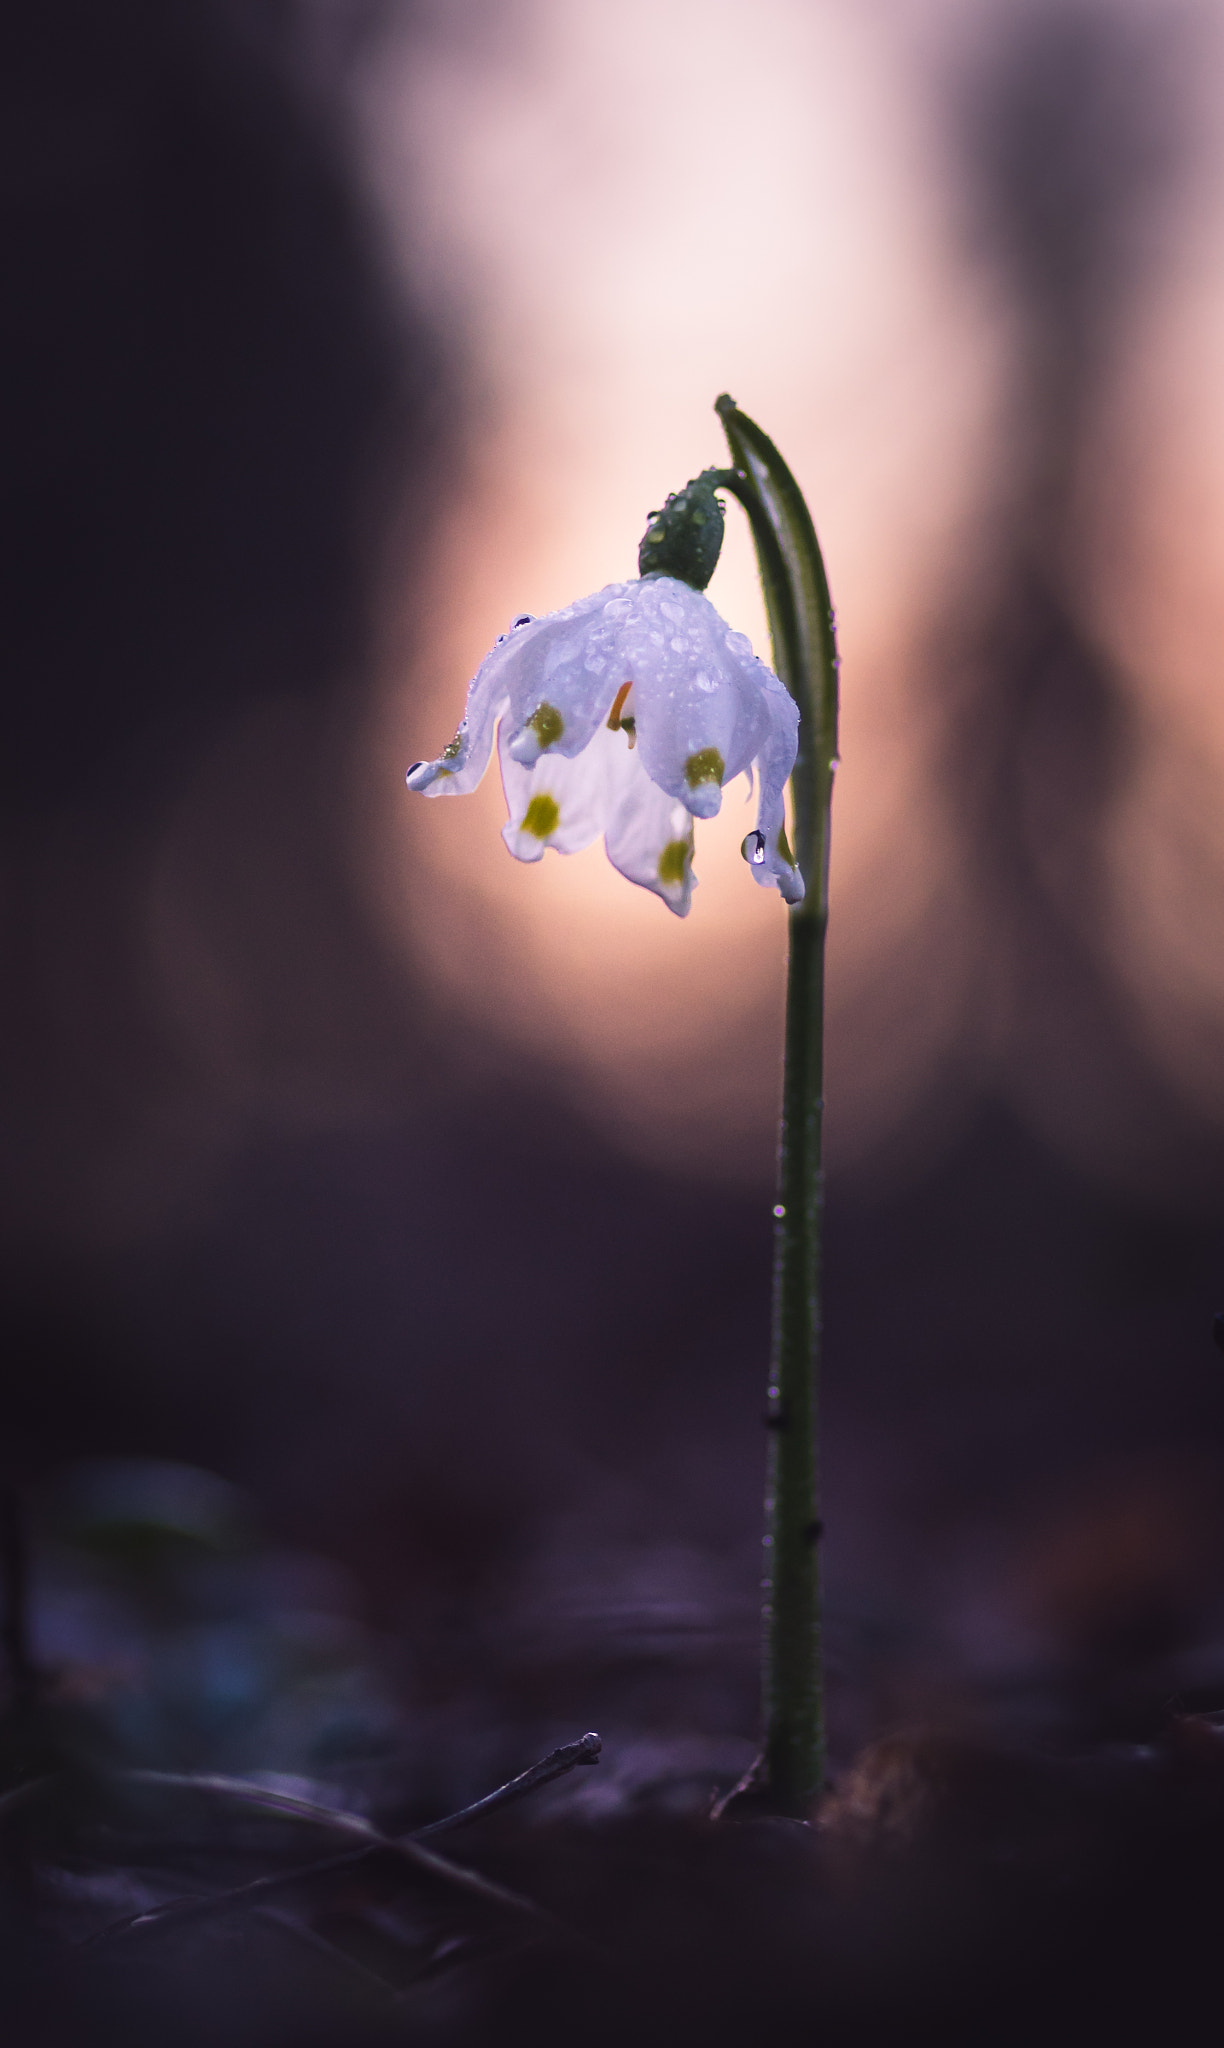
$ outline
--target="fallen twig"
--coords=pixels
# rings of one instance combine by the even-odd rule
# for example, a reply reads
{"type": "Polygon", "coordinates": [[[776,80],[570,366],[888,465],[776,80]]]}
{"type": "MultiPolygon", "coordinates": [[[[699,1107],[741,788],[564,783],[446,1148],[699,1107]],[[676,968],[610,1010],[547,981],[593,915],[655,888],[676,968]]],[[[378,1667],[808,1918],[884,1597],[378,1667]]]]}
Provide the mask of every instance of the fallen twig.
{"type": "Polygon", "coordinates": [[[88,1937],[84,1946],[121,1938],[136,1932],[227,1912],[248,1905],[258,1905],[274,1892],[358,1863],[376,1852],[389,1852],[486,1902],[553,1924],[553,1917],[533,1902],[426,1848],[424,1839],[469,1823],[580,1766],[597,1763],[602,1745],[598,1734],[588,1733],[577,1741],[563,1745],[523,1773],[471,1805],[399,1837],[385,1835],[362,1816],[229,1777],[145,1771],[124,1771],[123,1781],[232,1797],[272,1813],[360,1838],[359,1845],[325,1858],[268,1874],[217,1894],[182,1896],[113,1923],[88,1937]]]}
{"type": "Polygon", "coordinates": [[[542,1760],[489,1794],[452,1814],[414,1830],[411,1839],[418,1841],[465,1826],[494,1810],[519,1798],[579,1766],[591,1766],[598,1762],[602,1746],[601,1738],[595,1732],[589,1732],[577,1741],[559,1747],[542,1760]]]}

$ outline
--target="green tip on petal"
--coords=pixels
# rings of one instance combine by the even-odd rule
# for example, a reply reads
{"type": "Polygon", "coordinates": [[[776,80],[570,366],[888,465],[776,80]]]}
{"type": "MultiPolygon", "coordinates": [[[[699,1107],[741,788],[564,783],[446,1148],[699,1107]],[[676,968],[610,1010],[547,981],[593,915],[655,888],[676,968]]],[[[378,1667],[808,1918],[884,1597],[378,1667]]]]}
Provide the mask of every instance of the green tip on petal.
{"type": "Polygon", "coordinates": [[[658,859],[657,872],[659,880],[666,885],[682,885],[685,879],[687,864],[691,849],[688,840],[677,839],[669,842],[665,845],[658,859]]]}
{"type": "Polygon", "coordinates": [[[536,734],[542,752],[553,746],[563,736],[565,729],[564,719],[558,708],[544,700],[525,722],[536,734]]]}
{"type": "Polygon", "coordinates": [[[702,783],[711,782],[721,785],[725,778],[725,761],[718,749],[711,746],[699,750],[688,757],[685,764],[685,778],[690,788],[695,790],[702,783]]]}
{"type": "Polygon", "coordinates": [[[560,819],[559,805],[549,793],[541,792],[531,798],[522,822],[522,830],[542,841],[546,841],[556,829],[560,819]]]}

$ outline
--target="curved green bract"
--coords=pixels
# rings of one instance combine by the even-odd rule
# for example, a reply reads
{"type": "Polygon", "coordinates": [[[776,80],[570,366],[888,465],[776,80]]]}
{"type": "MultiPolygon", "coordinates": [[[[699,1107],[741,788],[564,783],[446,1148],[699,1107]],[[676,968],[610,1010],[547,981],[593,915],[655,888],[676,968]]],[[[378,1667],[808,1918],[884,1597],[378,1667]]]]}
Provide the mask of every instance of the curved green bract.
{"type": "Polygon", "coordinates": [[[735,471],[720,475],[719,485],[735,493],[752,525],[777,672],[802,710],[799,749],[792,781],[798,861],[808,893],[792,916],[827,916],[828,806],[838,742],[838,661],[833,614],[823,560],[808,507],[790,469],[768,436],[724,393],[715,405],[728,441],[735,471]]]}

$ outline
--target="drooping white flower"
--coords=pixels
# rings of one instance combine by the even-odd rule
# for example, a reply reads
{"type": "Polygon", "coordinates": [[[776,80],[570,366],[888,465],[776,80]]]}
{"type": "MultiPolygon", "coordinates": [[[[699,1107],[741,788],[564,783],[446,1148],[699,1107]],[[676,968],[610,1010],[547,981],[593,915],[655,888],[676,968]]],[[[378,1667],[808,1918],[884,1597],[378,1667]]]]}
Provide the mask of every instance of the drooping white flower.
{"type": "Polygon", "coordinates": [[[520,617],[486,657],[470,685],[464,719],[443,754],[408,771],[408,788],[434,796],[472,792],[485,773],[496,728],[509,819],[502,836],[516,859],[537,861],[548,847],[575,853],[603,832],[608,858],[626,878],[657,893],[678,916],[688,914],[692,892],[693,821],[718,813],[724,784],[755,769],[759,783],[758,825],[744,844],[754,878],[793,904],[803,899],[804,885],[784,836],[784,793],[797,750],[799,710],[783,685],[699,590],[673,576],[653,573],[602,590],[544,618],[520,617]]]}

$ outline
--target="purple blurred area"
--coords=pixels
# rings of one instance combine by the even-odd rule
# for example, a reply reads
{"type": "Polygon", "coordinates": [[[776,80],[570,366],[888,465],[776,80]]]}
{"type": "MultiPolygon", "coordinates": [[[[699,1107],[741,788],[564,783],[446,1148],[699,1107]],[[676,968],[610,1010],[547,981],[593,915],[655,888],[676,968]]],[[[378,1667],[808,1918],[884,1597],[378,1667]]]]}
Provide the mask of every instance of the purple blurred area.
{"type": "MultiPolygon", "coordinates": [[[[336,1560],[368,1661],[394,1671],[399,1734],[429,1795],[467,1794],[553,1740],[599,1728],[610,1772],[648,1773],[670,1742],[716,1778],[752,1753],[771,1193],[652,1169],[581,1114],[540,1055],[490,1047],[388,954],[349,859],[346,770],[374,671],[386,561],[409,562],[450,503],[471,425],[462,336],[398,285],[361,191],[341,83],[379,12],[194,0],[47,1],[6,21],[5,625],[2,1304],[4,1464],[38,1528],[66,1468],[94,1459],[178,1461],[241,1488],[269,1553],[336,1560]],[[228,748],[251,764],[205,886],[226,904],[250,977],[235,990],[184,970],[184,1001],[230,1007],[283,1090],[245,1110],[190,1057],[146,948],[160,846],[177,796],[228,748]]],[[[1224,1292],[1219,1227],[1224,1140],[1169,1084],[1094,933],[1105,817],[1136,743],[1118,682],[1067,604],[1083,423],[1120,319],[1145,291],[1148,207],[1180,177],[1178,104],[1151,52],[1160,27],[1103,6],[999,11],[991,47],[940,86],[974,254],[1026,334],[1026,384],[1002,521],[941,766],[941,798],[962,835],[1007,1055],[988,1067],[956,1046],[922,1106],[931,1136],[897,1182],[835,1176],[829,1189],[824,1450],[828,1625],[835,1760],[899,1722],[985,1719],[1026,1735],[1142,1737],[1175,1699],[1224,1707],[1224,1386],[1210,1328],[1224,1292]]],[[[921,950],[890,1005],[921,998],[921,950]]]]}

